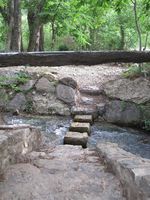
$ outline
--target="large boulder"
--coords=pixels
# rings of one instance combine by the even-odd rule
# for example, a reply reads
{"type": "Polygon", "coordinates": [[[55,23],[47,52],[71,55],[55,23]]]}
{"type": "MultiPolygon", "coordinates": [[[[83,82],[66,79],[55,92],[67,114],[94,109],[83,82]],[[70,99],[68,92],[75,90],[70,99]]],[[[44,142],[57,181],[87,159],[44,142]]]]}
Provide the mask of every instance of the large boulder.
{"type": "Polygon", "coordinates": [[[17,94],[16,94],[14,98],[11,100],[7,106],[7,110],[16,111],[14,110],[19,110],[23,111],[26,107],[26,105],[27,101],[25,95],[23,93],[19,93],[17,94]]]}
{"type": "Polygon", "coordinates": [[[43,77],[41,78],[40,78],[36,84],[35,88],[36,86],[36,91],[41,92],[50,93],[54,93],[55,91],[55,87],[54,82],[50,82],[47,78],[43,77]]]}
{"type": "Polygon", "coordinates": [[[107,82],[103,87],[105,94],[109,97],[115,99],[113,98],[119,99],[124,101],[128,101],[133,102],[137,104],[141,104],[150,101],[150,81],[145,78],[139,77],[141,78],[134,79],[136,80],[124,79],[124,78],[111,81],[107,82]]]}
{"type": "Polygon", "coordinates": [[[78,87],[77,83],[74,79],[69,77],[65,77],[65,78],[60,79],[59,82],[60,83],[64,85],[66,85],[73,88],[74,89],[76,89],[78,87]]]}
{"type": "Polygon", "coordinates": [[[105,120],[112,123],[128,125],[139,125],[141,121],[141,111],[139,107],[135,104],[134,103],[126,102],[118,100],[114,100],[110,102],[106,105],[106,111],[104,115],[105,120]]]}
{"type": "Polygon", "coordinates": [[[68,106],[62,102],[56,99],[55,95],[48,95],[44,96],[40,94],[35,94],[33,97],[33,111],[38,114],[47,114],[45,115],[51,114],[66,115],[70,115],[70,110],[68,106]]]}
{"type": "Polygon", "coordinates": [[[65,103],[70,105],[74,105],[76,100],[76,90],[71,87],[61,84],[58,84],[57,88],[56,89],[57,97],[58,99],[63,101],[65,103]]]}
{"type": "Polygon", "coordinates": [[[25,85],[20,86],[20,89],[23,91],[27,91],[31,90],[34,86],[36,82],[36,80],[30,80],[28,81],[24,84],[25,85]]]}

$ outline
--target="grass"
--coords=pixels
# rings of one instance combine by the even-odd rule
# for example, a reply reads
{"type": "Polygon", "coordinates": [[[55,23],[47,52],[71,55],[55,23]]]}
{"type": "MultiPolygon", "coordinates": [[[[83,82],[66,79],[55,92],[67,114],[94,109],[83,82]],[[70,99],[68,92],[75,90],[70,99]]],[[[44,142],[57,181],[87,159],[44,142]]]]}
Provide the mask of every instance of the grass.
{"type": "Polygon", "coordinates": [[[123,77],[127,78],[131,78],[146,77],[150,77],[150,64],[148,63],[144,64],[140,64],[140,66],[136,64],[137,65],[133,65],[128,68],[127,71],[123,72],[123,77]]]}

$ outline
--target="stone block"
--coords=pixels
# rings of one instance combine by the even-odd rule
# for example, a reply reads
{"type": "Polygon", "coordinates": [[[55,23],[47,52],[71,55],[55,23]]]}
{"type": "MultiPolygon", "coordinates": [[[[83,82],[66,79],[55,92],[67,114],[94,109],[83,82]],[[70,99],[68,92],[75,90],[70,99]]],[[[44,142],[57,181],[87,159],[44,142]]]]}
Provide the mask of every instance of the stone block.
{"type": "Polygon", "coordinates": [[[77,122],[83,122],[93,124],[93,119],[92,115],[77,115],[74,117],[74,121],[77,122]]]}
{"type": "Polygon", "coordinates": [[[76,145],[80,145],[84,148],[85,148],[87,147],[88,135],[87,133],[73,132],[69,132],[65,135],[64,140],[64,144],[76,145]]]}
{"type": "Polygon", "coordinates": [[[89,136],[91,131],[90,128],[90,123],[83,123],[77,122],[73,122],[70,127],[69,130],[75,132],[73,131],[77,132],[81,132],[82,133],[87,132],[89,136]]]}

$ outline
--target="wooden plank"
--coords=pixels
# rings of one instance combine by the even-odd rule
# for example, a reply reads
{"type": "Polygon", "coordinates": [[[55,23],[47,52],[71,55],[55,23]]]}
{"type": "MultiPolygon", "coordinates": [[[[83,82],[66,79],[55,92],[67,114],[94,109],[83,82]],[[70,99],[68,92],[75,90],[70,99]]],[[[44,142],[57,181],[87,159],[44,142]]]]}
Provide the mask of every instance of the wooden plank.
{"type": "Polygon", "coordinates": [[[150,51],[145,52],[133,51],[111,51],[99,52],[93,51],[95,52],[40,52],[20,53],[0,53],[0,67],[15,66],[21,65],[38,66],[53,66],[74,65],[93,65],[105,63],[120,62],[127,63],[131,62],[135,63],[150,62],[150,51]]]}

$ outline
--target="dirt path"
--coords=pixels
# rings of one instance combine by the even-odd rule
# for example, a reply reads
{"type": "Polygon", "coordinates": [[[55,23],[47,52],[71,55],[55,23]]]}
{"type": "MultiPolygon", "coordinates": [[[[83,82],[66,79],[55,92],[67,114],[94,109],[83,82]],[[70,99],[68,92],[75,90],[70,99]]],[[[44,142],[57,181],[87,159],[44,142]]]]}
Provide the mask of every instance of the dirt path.
{"type": "Polygon", "coordinates": [[[5,70],[11,72],[9,71],[20,70],[26,70],[30,72],[48,73],[52,73],[53,74],[60,79],[64,77],[71,77],[78,82],[78,84],[81,88],[87,86],[85,87],[92,86],[100,86],[107,81],[117,79],[122,73],[125,69],[124,67],[121,67],[109,65],[81,66],[82,65],[78,66],[70,66],[50,67],[22,67],[24,66],[19,67],[15,67],[1,68],[0,71],[4,71],[5,70]]]}
{"type": "MultiPolygon", "coordinates": [[[[12,165],[7,172],[5,181],[0,183],[0,200],[93,200],[123,200],[121,187],[119,181],[111,174],[105,171],[104,167],[101,163],[98,156],[96,155],[94,151],[84,150],[80,147],[74,146],[58,146],[52,150],[45,156],[41,156],[30,163],[24,164],[20,164],[12,165]]],[[[33,152],[32,155],[33,158],[33,152]]]]}

